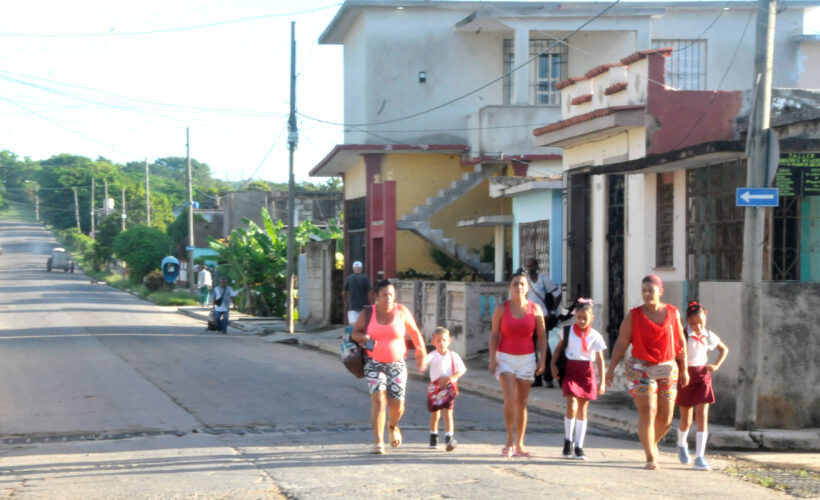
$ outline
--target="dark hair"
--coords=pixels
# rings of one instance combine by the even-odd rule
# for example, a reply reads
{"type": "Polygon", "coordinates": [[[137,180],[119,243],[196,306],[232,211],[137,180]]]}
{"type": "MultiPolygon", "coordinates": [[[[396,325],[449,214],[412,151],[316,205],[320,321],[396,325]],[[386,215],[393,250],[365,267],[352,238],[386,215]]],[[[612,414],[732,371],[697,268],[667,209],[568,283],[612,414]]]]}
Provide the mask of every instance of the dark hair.
{"type": "Polygon", "coordinates": [[[692,301],[688,303],[686,310],[686,315],[687,319],[692,316],[702,313],[706,314],[706,311],[700,303],[696,301],[692,301]]]}
{"type": "Polygon", "coordinates": [[[513,274],[511,278],[511,279],[516,277],[519,276],[526,276],[526,272],[524,268],[523,267],[519,267],[513,274]]]}
{"type": "Polygon", "coordinates": [[[394,285],[390,280],[384,279],[382,280],[377,280],[374,284],[373,288],[375,296],[376,295],[378,295],[379,291],[383,288],[387,287],[388,286],[394,286],[394,285]]]}

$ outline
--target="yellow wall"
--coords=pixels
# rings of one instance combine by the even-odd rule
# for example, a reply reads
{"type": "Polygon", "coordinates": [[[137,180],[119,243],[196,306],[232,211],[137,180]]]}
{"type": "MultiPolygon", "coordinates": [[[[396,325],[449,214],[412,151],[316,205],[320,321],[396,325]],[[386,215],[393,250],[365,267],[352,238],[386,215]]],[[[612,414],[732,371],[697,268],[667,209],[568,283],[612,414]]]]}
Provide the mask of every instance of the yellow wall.
{"type": "Polygon", "coordinates": [[[366,196],[366,172],[364,160],[360,157],[356,165],[345,172],[344,185],[344,196],[345,200],[349,200],[364,197],[366,196]]]}
{"type": "MultiPolygon", "coordinates": [[[[390,171],[397,185],[397,218],[411,212],[415,206],[425,204],[427,199],[437,196],[440,189],[448,188],[451,182],[460,179],[464,173],[472,171],[472,167],[462,167],[459,155],[421,154],[395,154],[386,156],[382,165],[383,179],[390,171]]],[[[457,228],[457,221],[465,219],[471,219],[487,215],[510,214],[512,203],[507,199],[490,199],[488,192],[488,182],[485,181],[456,201],[431,217],[430,224],[432,228],[442,229],[445,237],[455,238],[457,244],[467,246],[476,250],[493,240],[493,227],[469,228],[457,228]]],[[[397,237],[397,271],[404,271],[411,268],[421,272],[439,272],[440,268],[430,257],[431,244],[409,231],[399,230],[397,237]]]]}
{"type": "Polygon", "coordinates": [[[568,169],[581,165],[601,165],[612,159],[625,156],[625,158],[616,161],[645,157],[645,140],[643,127],[635,127],[604,139],[564,149],[563,165],[568,169]]]}

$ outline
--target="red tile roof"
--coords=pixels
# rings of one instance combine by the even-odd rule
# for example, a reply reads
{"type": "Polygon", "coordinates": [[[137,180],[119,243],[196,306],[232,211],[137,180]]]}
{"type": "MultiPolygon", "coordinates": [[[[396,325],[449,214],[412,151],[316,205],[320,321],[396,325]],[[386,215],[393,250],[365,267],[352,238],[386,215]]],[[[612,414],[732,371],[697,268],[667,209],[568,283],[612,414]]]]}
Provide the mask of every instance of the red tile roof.
{"type": "Polygon", "coordinates": [[[582,104],[588,102],[590,102],[592,98],[592,93],[587,93],[589,94],[583,94],[575,97],[571,100],[571,104],[573,105],[577,105],[582,104]]]}
{"type": "Polygon", "coordinates": [[[670,56],[673,51],[673,49],[669,47],[663,48],[648,49],[636,52],[630,55],[625,57],[620,60],[621,64],[628,65],[645,58],[652,54],[660,54],[666,57],[670,56]]]}
{"type": "Polygon", "coordinates": [[[628,84],[627,82],[619,82],[609,86],[605,90],[605,95],[611,95],[624,90],[627,88],[628,84]]]}
{"type": "Polygon", "coordinates": [[[588,121],[621,111],[640,109],[644,109],[645,105],[631,105],[627,106],[617,106],[599,109],[542,127],[538,128],[533,131],[534,136],[544,135],[576,124],[588,121]]]}
{"type": "Polygon", "coordinates": [[[584,76],[589,79],[593,78],[596,76],[606,72],[612,67],[620,66],[623,65],[619,62],[615,63],[603,64],[595,67],[588,71],[584,76]]]}
{"type": "Polygon", "coordinates": [[[579,81],[588,80],[584,77],[570,77],[555,84],[555,89],[560,90],[574,84],[579,81]]]}

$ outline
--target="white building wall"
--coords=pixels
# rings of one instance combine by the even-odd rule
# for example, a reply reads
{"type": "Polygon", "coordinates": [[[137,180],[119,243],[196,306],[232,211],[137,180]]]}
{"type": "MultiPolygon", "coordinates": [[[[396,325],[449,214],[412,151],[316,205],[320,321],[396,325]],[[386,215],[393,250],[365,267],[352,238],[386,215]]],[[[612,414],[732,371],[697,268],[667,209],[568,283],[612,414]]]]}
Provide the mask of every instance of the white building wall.
{"type": "Polygon", "coordinates": [[[605,176],[596,175],[591,177],[591,212],[592,218],[590,227],[592,236],[591,247],[591,283],[592,297],[596,304],[593,326],[600,331],[604,331],[604,315],[600,313],[603,307],[606,296],[606,282],[604,278],[608,275],[607,270],[609,266],[606,237],[607,214],[605,180],[605,176]]]}
{"type": "Polygon", "coordinates": [[[646,197],[646,176],[642,174],[626,175],[625,186],[625,201],[626,205],[624,246],[625,250],[625,290],[626,294],[625,301],[627,308],[632,308],[642,303],[640,292],[642,277],[647,274],[654,262],[654,255],[649,255],[643,244],[646,238],[645,232],[646,228],[647,209],[645,201],[646,197]]]}
{"type": "MultiPolygon", "coordinates": [[[[351,28],[345,42],[343,51],[344,65],[343,77],[344,85],[344,123],[361,123],[366,121],[366,108],[368,101],[367,91],[368,87],[363,80],[367,70],[367,64],[365,47],[366,31],[366,14],[359,17],[351,28]]],[[[365,138],[362,132],[351,127],[346,127],[344,133],[344,141],[348,144],[363,143],[365,138]]]]}

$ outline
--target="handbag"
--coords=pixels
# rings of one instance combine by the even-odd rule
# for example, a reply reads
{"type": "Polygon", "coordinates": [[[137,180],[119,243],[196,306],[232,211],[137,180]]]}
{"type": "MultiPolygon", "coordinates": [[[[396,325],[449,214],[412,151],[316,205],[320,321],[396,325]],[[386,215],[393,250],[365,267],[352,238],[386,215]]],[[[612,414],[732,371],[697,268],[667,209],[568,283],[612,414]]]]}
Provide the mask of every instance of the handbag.
{"type": "MultiPolygon", "coordinates": [[[[428,409],[431,413],[447,407],[459,394],[457,382],[452,381],[442,388],[437,380],[429,382],[427,395],[428,397],[428,409]]],[[[455,374],[455,367],[453,353],[450,351],[451,363],[451,374],[455,374]]]]}
{"type": "MultiPolygon", "coordinates": [[[[364,368],[366,351],[359,344],[352,340],[351,336],[354,325],[348,325],[343,333],[340,348],[340,353],[341,359],[347,370],[357,378],[364,378],[364,368]]],[[[364,309],[365,319],[365,326],[369,323],[371,308],[368,307],[364,309]]]]}
{"type": "MultiPolygon", "coordinates": [[[[648,377],[655,380],[662,379],[666,379],[670,377],[677,366],[675,359],[653,365],[647,366],[646,371],[648,377]]],[[[672,327],[670,326],[669,338],[671,350],[674,356],[674,344],[672,327]]]]}

